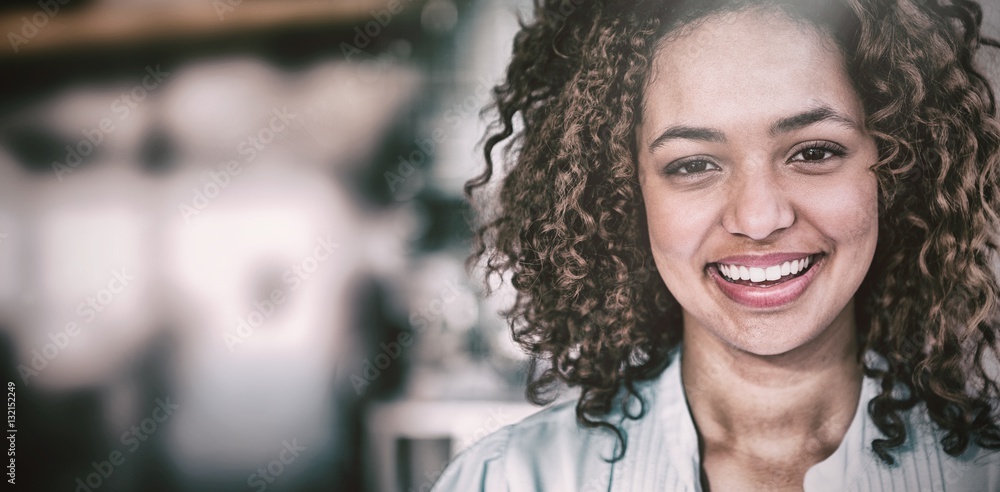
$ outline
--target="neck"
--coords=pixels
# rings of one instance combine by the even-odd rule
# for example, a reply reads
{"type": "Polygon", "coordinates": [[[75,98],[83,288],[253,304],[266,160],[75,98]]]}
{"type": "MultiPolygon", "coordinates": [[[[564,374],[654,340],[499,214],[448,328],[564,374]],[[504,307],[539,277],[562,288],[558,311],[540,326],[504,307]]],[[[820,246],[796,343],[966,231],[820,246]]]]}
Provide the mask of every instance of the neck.
{"type": "Polygon", "coordinates": [[[684,388],[693,419],[706,448],[722,448],[753,454],[771,454],[780,449],[788,453],[809,452],[817,463],[833,452],[845,435],[857,408],[863,376],[862,367],[858,360],[853,311],[849,305],[826,331],[813,341],[784,354],[764,356],[754,354],[732,347],[702,329],[685,329],[681,370],[684,388]]]}

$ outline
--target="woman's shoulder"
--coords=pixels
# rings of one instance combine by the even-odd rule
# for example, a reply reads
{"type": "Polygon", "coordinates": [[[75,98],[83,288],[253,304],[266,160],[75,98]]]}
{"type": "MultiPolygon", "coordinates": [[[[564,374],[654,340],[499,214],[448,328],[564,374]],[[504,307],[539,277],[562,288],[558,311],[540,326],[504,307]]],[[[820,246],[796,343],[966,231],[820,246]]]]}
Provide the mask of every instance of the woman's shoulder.
{"type": "Polygon", "coordinates": [[[1000,491],[1000,454],[971,442],[964,452],[956,456],[946,453],[943,446],[947,433],[938,427],[931,419],[925,403],[920,403],[898,415],[906,430],[905,440],[902,445],[890,449],[889,453],[893,459],[891,463],[884,462],[874,450],[873,443],[888,438],[877,426],[869,411],[871,403],[881,392],[881,379],[866,376],[854,420],[836,451],[824,461],[813,466],[806,474],[805,491],[838,491],[927,490],[954,492],[1000,491]]]}
{"type": "Polygon", "coordinates": [[[517,423],[501,428],[460,453],[445,470],[433,488],[433,492],[466,491],[480,491],[585,490],[588,482],[596,482],[591,476],[600,477],[603,469],[609,466],[605,460],[611,456],[615,448],[614,440],[605,432],[580,425],[576,420],[575,400],[555,404],[536,413],[517,423]]]}
{"type": "Polygon", "coordinates": [[[893,470],[898,474],[907,475],[914,475],[914,471],[928,470],[926,478],[918,475],[920,483],[934,490],[957,491],[1000,491],[1000,450],[985,448],[974,439],[970,441],[963,452],[953,456],[945,451],[943,443],[947,440],[947,433],[935,425],[926,410],[925,404],[920,404],[907,415],[908,428],[912,433],[899,454],[898,468],[893,470]]]}

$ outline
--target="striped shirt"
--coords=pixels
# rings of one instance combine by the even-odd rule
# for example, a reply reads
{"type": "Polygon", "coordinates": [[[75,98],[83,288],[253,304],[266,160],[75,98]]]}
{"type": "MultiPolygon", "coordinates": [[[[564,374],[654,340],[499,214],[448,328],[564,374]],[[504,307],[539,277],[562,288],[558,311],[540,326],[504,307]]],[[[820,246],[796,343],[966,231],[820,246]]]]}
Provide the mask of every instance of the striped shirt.
{"type": "MultiPolygon", "coordinates": [[[[622,426],[628,437],[627,453],[620,461],[607,463],[618,449],[618,441],[608,431],[583,428],[576,423],[573,401],[550,407],[520,422],[497,431],[462,453],[450,464],[432,490],[436,492],[534,492],[597,492],[701,491],[698,437],[682,391],[679,358],[673,361],[659,378],[638,387],[650,410],[639,420],[624,419],[622,426]]],[[[921,491],[968,492],[1000,492],[1000,452],[981,449],[973,444],[961,456],[953,457],[945,453],[939,443],[941,434],[919,406],[907,416],[908,434],[906,444],[891,451],[897,462],[892,466],[886,465],[871,452],[871,442],[882,435],[868,415],[866,403],[879,394],[878,381],[866,377],[856,413],[838,449],[829,457],[807,470],[803,486],[805,492],[849,491],[858,492],[921,491]]]]}

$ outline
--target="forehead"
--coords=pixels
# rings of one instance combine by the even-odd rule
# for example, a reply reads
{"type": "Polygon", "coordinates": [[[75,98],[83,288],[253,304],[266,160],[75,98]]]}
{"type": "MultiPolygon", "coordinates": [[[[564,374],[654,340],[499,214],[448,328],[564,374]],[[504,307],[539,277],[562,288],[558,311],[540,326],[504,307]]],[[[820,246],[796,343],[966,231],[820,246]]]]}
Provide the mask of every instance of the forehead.
{"type": "Polygon", "coordinates": [[[847,74],[844,57],[831,37],[819,28],[776,11],[748,10],[710,16],[678,30],[660,42],[655,53],[651,75],[644,96],[643,123],[667,120],[668,123],[687,122],[723,127],[733,122],[733,116],[753,114],[763,119],[781,117],[820,102],[850,113],[860,114],[860,103],[847,74]]]}

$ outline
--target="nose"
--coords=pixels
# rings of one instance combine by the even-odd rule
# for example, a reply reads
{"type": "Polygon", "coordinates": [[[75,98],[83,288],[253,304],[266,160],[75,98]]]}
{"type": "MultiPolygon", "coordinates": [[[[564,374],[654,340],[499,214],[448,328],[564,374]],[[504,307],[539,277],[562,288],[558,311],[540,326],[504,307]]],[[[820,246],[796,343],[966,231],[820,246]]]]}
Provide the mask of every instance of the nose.
{"type": "Polygon", "coordinates": [[[733,177],[734,182],[722,222],[723,227],[731,234],[741,235],[754,240],[763,240],[775,233],[791,226],[795,219],[794,209],[787,195],[788,190],[781,185],[774,173],[768,170],[757,168],[752,172],[733,177]]]}

